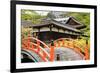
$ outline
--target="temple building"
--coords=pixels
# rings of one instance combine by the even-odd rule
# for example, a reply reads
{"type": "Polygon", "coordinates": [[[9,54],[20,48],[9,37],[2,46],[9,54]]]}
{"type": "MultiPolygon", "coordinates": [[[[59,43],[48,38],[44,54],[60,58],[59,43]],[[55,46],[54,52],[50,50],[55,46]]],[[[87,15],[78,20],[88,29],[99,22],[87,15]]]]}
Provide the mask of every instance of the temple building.
{"type": "Polygon", "coordinates": [[[32,24],[32,23],[27,21],[23,21],[21,22],[22,26],[26,27],[33,28],[32,34],[34,38],[35,37],[46,43],[48,43],[52,41],[50,40],[55,40],[61,38],[70,38],[74,39],[78,38],[82,35],[83,35],[82,31],[80,30],[82,29],[86,27],[86,26],[81,23],[78,21],[73,17],[65,17],[67,18],[62,18],[48,19],[50,18],[46,19],[42,19],[43,22],[40,24],[32,24]]]}

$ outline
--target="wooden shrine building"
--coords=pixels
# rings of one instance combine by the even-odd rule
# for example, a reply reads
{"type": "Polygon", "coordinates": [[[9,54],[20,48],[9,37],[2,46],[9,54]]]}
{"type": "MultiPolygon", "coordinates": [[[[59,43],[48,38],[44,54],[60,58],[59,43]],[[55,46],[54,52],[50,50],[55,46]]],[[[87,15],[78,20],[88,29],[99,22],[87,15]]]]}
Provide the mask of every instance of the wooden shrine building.
{"type": "Polygon", "coordinates": [[[86,26],[77,21],[76,20],[75,18],[71,17],[66,17],[68,18],[64,18],[50,19],[45,19],[44,18],[43,23],[39,24],[33,24],[27,21],[22,21],[22,26],[29,27],[29,28],[33,28],[32,35],[33,33],[33,37],[35,37],[46,43],[48,43],[52,41],[50,40],[55,40],[61,38],[71,38],[75,39],[79,37],[81,36],[79,35],[83,35],[82,31],[79,30],[82,29],[86,27],[86,26]]]}

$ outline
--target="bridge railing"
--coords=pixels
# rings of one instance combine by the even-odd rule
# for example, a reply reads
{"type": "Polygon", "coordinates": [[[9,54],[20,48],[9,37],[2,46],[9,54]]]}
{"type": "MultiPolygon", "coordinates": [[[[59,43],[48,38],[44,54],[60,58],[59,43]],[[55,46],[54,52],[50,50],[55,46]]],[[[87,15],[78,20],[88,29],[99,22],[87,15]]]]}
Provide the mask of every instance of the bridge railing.
{"type": "MultiPolygon", "coordinates": [[[[79,40],[72,39],[68,38],[61,38],[59,39],[58,39],[53,42],[55,47],[65,47],[70,48],[78,53],[82,56],[84,56],[84,60],[85,58],[86,60],[89,59],[89,45],[85,43],[84,44],[80,42],[79,41],[79,40]]],[[[50,43],[49,46],[51,45],[50,43]]]]}
{"type": "Polygon", "coordinates": [[[45,61],[54,61],[54,47],[52,46],[49,48],[45,43],[41,41],[36,38],[32,37],[27,37],[29,38],[24,38],[22,41],[22,48],[32,50],[32,51],[37,53],[37,54],[41,56],[41,58],[45,61]],[[46,49],[50,50],[50,53],[48,53],[46,49]]]}
{"type": "Polygon", "coordinates": [[[88,50],[89,48],[87,44],[82,46],[86,46],[85,47],[80,47],[80,42],[77,42],[77,40],[66,38],[61,38],[54,41],[53,40],[53,45],[49,44],[49,47],[43,42],[36,38],[32,37],[29,37],[27,38],[22,39],[22,49],[27,49],[32,51],[36,53],[45,61],[54,61],[54,48],[57,47],[65,47],[70,48],[78,53],[83,57],[85,58],[83,59],[87,59],[85,60],[89,59],[89,54],[88,50]],[[47,52],[47,48],[48,50],[51,52],[47,52]],[[82,48],[85,50],[83,52],[82,48]]]}

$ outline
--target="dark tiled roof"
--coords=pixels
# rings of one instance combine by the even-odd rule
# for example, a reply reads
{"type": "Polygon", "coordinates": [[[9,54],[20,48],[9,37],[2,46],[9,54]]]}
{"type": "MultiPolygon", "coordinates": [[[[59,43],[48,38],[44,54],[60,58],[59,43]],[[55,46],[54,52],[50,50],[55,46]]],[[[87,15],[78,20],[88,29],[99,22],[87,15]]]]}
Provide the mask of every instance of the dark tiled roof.
{"type": "Polygon", "coordinates": [[[56,25],[63,28],[74,31],[78,32],[80,31],[76,29],[71,27],[68,25],[66,25],[60,22],[58,22],[54,20],[51,21],[51,22],[56,25]]]}
{"type": "Polygon", "coordinates": [[[54,19],[54,20],[62,23],[67,26],[75,28],[82,28],[86,27],[86,26],[79,22],[73,17],[68,17],[64,18],[60,18],[54,19]],[[73,25],[69,24],[70,19],[74,20],[77,24],[78,22],[78,25],[73,25]]]}
{"type": "Polygon", "coordinates": [[[71,31],[80,32],[80,31],[75,28],[77,28],[86,27],[84,25],[77,21],[72,17],[68,17],[66,21],[67,22],[71,19],[72,19],[77,23],[80,25],[71,25],[67,23],[67,24],[61,22],[61,21],[53,19],[47,20],[44,21],[46,22],[39,24],[34,24],[30,21],[25,21],[25,20],[21,22],[22,26],[25,27],[36,27],[34,28],[39,27],[47,26],[52,24],[58,27],[60,27],[64,29],[71,30],[71,31]]]}
{"type": "Polygon", "coordinates": [[[87,27],[81,23],[74,18],[75,17],[69,17],[72,19],[77,23],[81,25],[70,26],[72,25],[69,26],[76,28],[82,28],[87,27]]]}
{"type": "Polygon", "coordinates": [[[53,24],[54,25],[62,28],[65,29],[77,32],[78,32],[80,31],[76,29],[71,27],[68,25],[67,26],[62,23],[59,22],[54,20],[50,20],[52,21],[48,21],[50,22],[46,24],[32,24],[31,22],[27,21],[22,21],[22,25],[25,27],[35,27],[33,28],[46,26],[53,24]]]}

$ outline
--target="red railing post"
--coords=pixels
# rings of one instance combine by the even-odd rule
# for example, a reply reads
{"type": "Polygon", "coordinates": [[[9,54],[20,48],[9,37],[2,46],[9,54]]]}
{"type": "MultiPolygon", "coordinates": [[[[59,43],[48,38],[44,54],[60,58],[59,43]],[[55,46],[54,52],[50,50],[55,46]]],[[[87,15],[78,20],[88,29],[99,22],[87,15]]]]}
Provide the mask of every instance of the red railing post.
{"type": "Polygon", "coordinates": [[[89,58],[88,46],[89,45],[86,45],[85,50],[85,59],[88,60],[89,58]]]}
{"type": "Polygon", "coordinates": [[[28,37],[27,44],[27,49],[30,49],[30,39],[28,37]]]}
{"type": "Polygon", "coordinates": [[[89,55],[88,46],[88,40],[86,40],[86,44],[85,51],[85,59],[88,60],[89,59],[89,55]]]}
{"type": "Polygon", "coordinates": [[[54,61],[54,45],[52,41],[50,48],[50,61],[54,61]]]}
{"type": "Polygon", "coordinates": [[[46,58],[47,54],[43,51],[43,57],[46,58]]]}
{"type": "Polygon", "coordinates": [[[32,45],[32,49],[34,49],[34,45],[32,45]]]}
{"type": "Polygon", "coordinates": [[[38,52],[40,52],[40,47],[39,49],[40,43],[37,39],[37,46],[38,44],[37,51],[38,52]]]}
{"type": "Polygon", "coordinates": [[[51,46],[50,49],[50,61],[54,61],[54,46],[51,46]]]}

